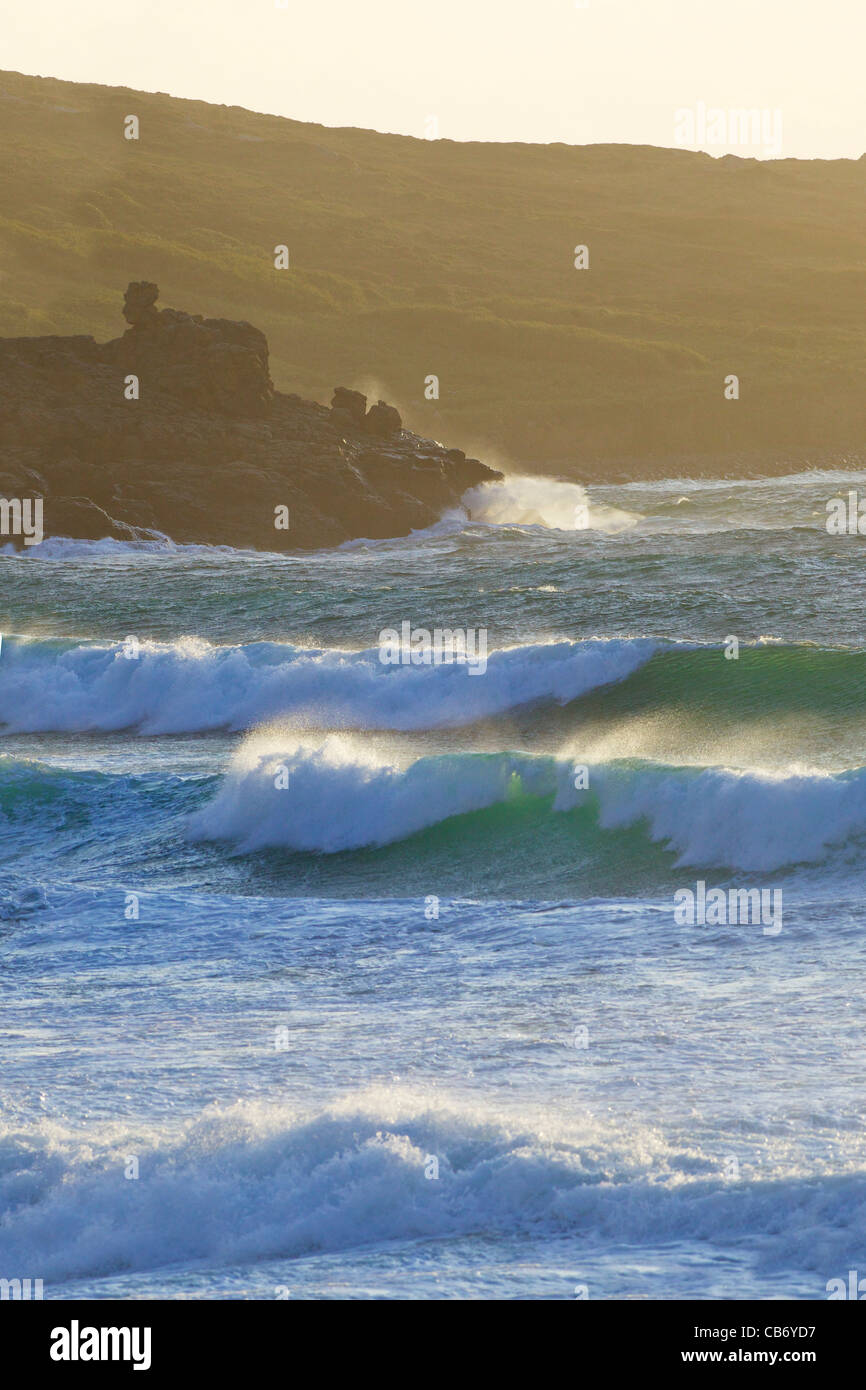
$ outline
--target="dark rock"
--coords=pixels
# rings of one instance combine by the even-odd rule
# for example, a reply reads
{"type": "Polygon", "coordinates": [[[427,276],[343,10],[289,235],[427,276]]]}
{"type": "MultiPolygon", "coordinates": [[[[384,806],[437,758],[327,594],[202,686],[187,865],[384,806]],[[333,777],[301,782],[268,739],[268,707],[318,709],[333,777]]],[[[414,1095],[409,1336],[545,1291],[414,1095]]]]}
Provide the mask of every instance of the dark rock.
{"type": "Polygon", "coordinates": [[[334,427],[341,433],[358,428],[357,419],[347,411],[343,409],[332,407],[330,414],[330,420],[334,427]]]}
{"type": "Polygon", "coordinates": [[[132,282],[126,290],[124,316],[134,325],[120,338],[101,346],[103,360],[115,363],[124,376],[132,374],[139,376],[141,395],[167,394],[178,398],[186,404],[227,414],[250,415],[265,412],[273,391],[269,375],[267,339],[249,323],[220,319],[207,319],[172,309],[157,311],[154,307],[159,288],[151,282],[132,282]]]}
{"type": "Polygon", "coordinates": [[[158,287],[154,282],[130,282],[125,293],[123,315],[132,326],[143,328],[155,326],[159,318],[159,313],[154,307],[159,294],[158,287]]]}
{"type": "Polygon", "coordinates": [[[360,392],[339,386],[334,388],[334,394],[331,401],[331,411],[338,411],[346,414],[357,427],[361,427],[364,422],[367,405],[367,397],[360,392]]]}
{"type": "Polygon", "coordinates": [[[370,409],[366,416],[364,423],[366,429],[369,433],[383,437],[399,433],[402,429],[402,419],[396,408],[379,399],[377,404],[370,409]]]}
{"type": "Polygon", "coordinates": [[[73,536],[78,539],[105,539],[129,540],[136,538],[137,529],[127,524],[118,522],[103,509],[87,497],[69,497],[57,498],[51,497],[45,503],[44,526],[46,536],[55,535],[73,536]]]}
{"type": "Polygon", "coordinates": [[[502,476],[480,463],[402,430],[399,412],[382,402],[367,412],[363,394],[337,387],[332,408],[274,389],[269,377],[267,340],[251,324],[156,308],[156,286],[137,281],[128,288],[124,312],[132,326],[119,338],[99,345],[90,336],[0,339],[0,457],[5,497],[44,496],[46,536],[128,538],[152,529],[183,543],[224,544],[268,550],[324,547],[360,536],[391,537],[431,524],[470,487],[502,476]],[[140,377],[140,399],[126,400],[123,383],[130,373],[140,377]],[[275,529],[275,507],[290,508],[291,530],[275,529]]]}

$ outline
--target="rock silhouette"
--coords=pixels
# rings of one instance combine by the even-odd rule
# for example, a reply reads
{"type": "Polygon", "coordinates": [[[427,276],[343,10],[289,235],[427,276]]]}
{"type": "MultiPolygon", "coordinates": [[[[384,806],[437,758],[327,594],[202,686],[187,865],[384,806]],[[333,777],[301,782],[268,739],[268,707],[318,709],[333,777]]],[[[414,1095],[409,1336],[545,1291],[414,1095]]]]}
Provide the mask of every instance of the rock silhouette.
{"type": "Polygon", "coordinates": [[[151,282],[130,282],[124,296],[124,317],[132,326],[154,326],[158,320],[158,311],[154,308],[159,293],[157,284],[151,282]]]}
{"type": "Polygon", "coordinates": [[[336,387],[331,408],[275,389],[269,376],[267,338],[251,324],[157,307],[158,287],[150,281],[131,282],[124,296],[125,334],[104,344],[86,336],[0,339],[0,497],[45,497],[45,535],[125,539],[157,532],[182,543],[222,544],[267,550],[323,547],[353,538],[397,536],[433,522],[470,487],[502,476],[484,464],[403,429],[399,413],[381,400],[368,413],[362,393],[336,387]],[[275,527],[276,509],[289,508],[290,530],[275,527]]]}
{"type": "Polygon", "coordinates": [[[332,418],[338,423],[344,422],[350,427],[363,427],[367,406],[367,397],[360,392],[337,386],[334,391],[331,403],[332,418]]]}
{"type": "Polygon", "coordinates": [[[396,408],[379,399],[377,404],[370,409],[364,421],[365,427],[369,433],[380,436],[385,437],[399,433],[402,428],[402,420],[396,408]]]}

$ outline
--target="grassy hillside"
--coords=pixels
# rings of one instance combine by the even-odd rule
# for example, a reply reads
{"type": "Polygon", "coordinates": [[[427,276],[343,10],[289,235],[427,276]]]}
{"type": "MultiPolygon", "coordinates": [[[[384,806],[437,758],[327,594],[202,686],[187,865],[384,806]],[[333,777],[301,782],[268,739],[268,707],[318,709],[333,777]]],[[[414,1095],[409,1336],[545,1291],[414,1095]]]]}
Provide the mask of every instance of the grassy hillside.
{"type": "Polygon", "coordinates": [[[121,293],[129,279],[157,280],[163,306],[249,320],[267,332],[276,386],[326,401],[336,383],[377,391],[399,405],[411,427],[490,458],[533,462],[567,472],[610,471],[631,458],[663,471],[667,455],[698,455],[726,467],[866,451],[866,160],[758,162],[644,147],[457,144],[322,127],[171,97],[1,73],[0,89],[0,335],[86,332],[107,338],[122,332],[121,293]],[[440,378],[440,401],[424,400],[424,378],[433,372],[440,378]],[[291,269],[274,270],[273,247],[290,247],[291,269]],[[123,117],[140,117],[140,140],[123,139],[123,117]],[[724,400],[724,378],[739,375],[741,400],[724,400]],[[590,246],[590,270],[572,266],[577,243],[590,246]]]}

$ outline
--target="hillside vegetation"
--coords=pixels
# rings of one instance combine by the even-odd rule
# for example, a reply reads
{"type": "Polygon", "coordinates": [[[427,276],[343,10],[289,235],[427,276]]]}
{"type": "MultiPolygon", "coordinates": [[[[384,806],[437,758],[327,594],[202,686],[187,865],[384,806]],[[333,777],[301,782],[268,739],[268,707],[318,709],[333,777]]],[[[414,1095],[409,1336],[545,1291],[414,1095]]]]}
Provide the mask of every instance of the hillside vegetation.
{"type": "Polygon", "coordinates": [[[270,340],[272,377],[279,388],[326,402],[337,383],[387,397],[415,430],[486,457],[586,477],[669,471],[674,457],[704,471],[750,470],[866,453],[866,161],[755,161],[647,147],[465,144],[335,129],[172,97],[2,73],[0,83],[0,335],[89,334],[108,339],[118,332],[118,287],[133,279],[158,281],[164,304],[255,323],[270,340]],[[440,379],[440,400],[425,401],[424,382],[431,373],[440,379]],[[124,116],[139,116],[140,140],[124,139],[124,116]],[[290,269],[274,269],[274,246],[289,246],[290,269]],[[740,400],[724,400],[725,377],[740,377],[740,400]],[[573,268],[577,244],[589,247],[590,269],[573,268]]]}

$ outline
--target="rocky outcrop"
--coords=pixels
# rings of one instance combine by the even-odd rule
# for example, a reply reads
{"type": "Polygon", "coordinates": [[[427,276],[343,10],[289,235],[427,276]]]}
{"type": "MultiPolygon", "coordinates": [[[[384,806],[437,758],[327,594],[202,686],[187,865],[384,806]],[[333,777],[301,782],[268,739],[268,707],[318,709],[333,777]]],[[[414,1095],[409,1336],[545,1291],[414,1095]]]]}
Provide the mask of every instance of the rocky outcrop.
{"type": "Polygon", "coordinates": [[[337,386],[334,391],[331,403],[331,420],[340,426],[362,428],[365,420],[367,405],[367,397],[360,392],[337,386]]]}
{"type": "Polygon", "coordinates": [[[396,408],[381,400],[367,412],[367,397],[360,392],[335,386],[331,404],[331,420],[340,428],[363,430],[370,434],[384,438],[399,435],[403,428],[401,416],[396,408]]]}
{"type": "Polygon", "coordinates": [[[131,282],[125,292],[123,316],[131,326],[148,327],[154,326],[158,323],[159,314],[155,307],[159,293],[158,286],[152,282],[131,282]]]}
{"type": "Polygon", "coordinates": [[[379,399],[377,404],[369,410],[364,420],[365,427],[369,433],[377,436],[386,437],[398,434],[402,428],[402,420],[396,408],[379,399]]]}
{"type": "Polygon", "coordinates": [[[330,408],[274,389],[269,375],[267,339],[251,324],[157,308],[158,288],[151,282],[132,282],[125,293],[123,312],[129,327],[122,336],[103,344],[85,336],[0,339],[0,497],[44,497],[45,534],[90,538],[109,536],[122,539],[155,531],[181,541],[271,550],[322,547],[358,537],[397,536],[433,522],[470,487],[502,476],[475,459],[404,430],[398,410],[382,401],[368,410],[363,394],[337,386],[330,408]]]}
{"type": "Polygon", "coordinates": [[[150,282],[132,282],[125,293],[124,316],[131,326],[120,340],[105,345],[103,356],[145,379],[147,391],[174,396],[188,406],[231,414],[264,415],[274,394],[268,367],[268,345],[265,335],[248,323],[219,319],[209,319],[169,309],[156,310],[158,287],[150,282]]]}

